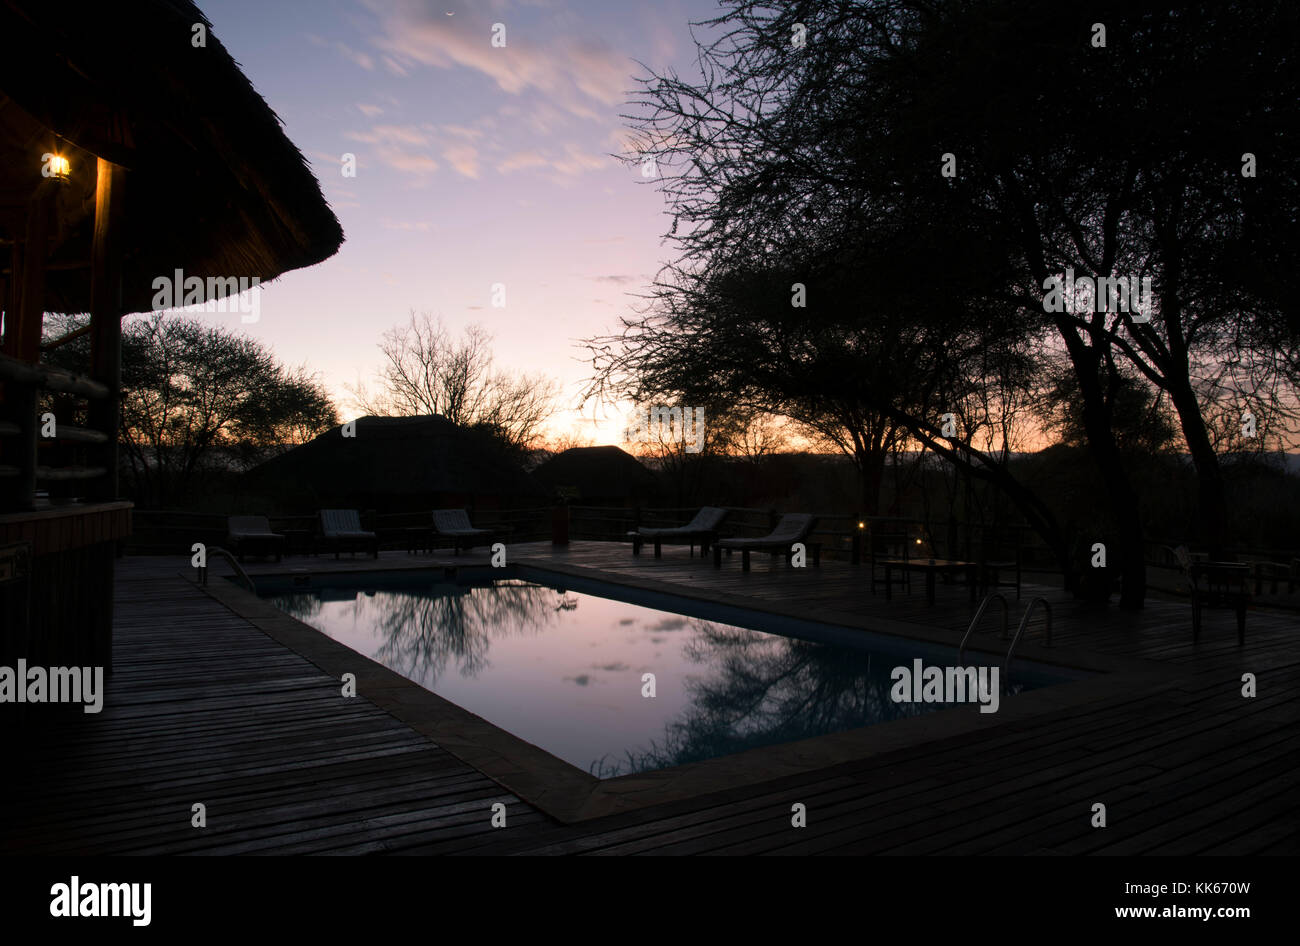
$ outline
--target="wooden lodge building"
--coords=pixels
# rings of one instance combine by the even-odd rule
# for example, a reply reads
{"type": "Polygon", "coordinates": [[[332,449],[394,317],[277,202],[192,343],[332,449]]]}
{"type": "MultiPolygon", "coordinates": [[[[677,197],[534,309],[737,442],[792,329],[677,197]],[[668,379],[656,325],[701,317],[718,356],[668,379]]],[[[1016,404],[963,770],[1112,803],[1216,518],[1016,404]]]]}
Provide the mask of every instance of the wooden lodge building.
{"type": "Polygon", "coordinates": [[[0,666],[21,658],[44,665],[110,665],[114,556],[131,525],[131,505],[119,500],[117,471],[121,318],[153,308],[156,279],[182,273],[203,280],[203,303],[223,297],[235,280],[254,285],[330,257],[344,236],[303,157],[193,4],[182,0],[118,3],[82,0],[0,0],[0,308],[4,313],[0,355],[0,666]],[[43,365],[43,356],[72,339],[46,337],[46,313],[88,314],[91,358],[78,374],[43,365]]]}
{"type": "Polygon", "coordinates": [[[581,504],[623,506],[644,504],[659,498],[660,488],[658,477],[635,457],[615,445],[569,448],[546,461],[533,470],[534,477],[555,494],[581,504]]]}
{"type": "Polygon", "coordinates": [[[352,508],[384,514],[402,513],[437,508],[465,508],[472,511],[542,505],[549,495],[491,435],[455,424],[439,415],[399,417],[367,416],[334,428],[248,471],[241,484],[251,499],[248,508],[268,508],[299,515],[313,515],[322,508],[352,508]]]}

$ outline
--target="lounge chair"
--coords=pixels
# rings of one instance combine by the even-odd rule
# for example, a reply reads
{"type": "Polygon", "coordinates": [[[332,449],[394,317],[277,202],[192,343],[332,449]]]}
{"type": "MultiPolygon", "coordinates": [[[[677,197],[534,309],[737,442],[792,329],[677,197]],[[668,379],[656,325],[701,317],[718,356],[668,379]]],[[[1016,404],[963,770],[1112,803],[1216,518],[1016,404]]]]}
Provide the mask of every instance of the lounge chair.
{"type": "Polygon", "coordinates": [[[474,527],[464,509],[443,509],[432,511],[433,531],[435,536],[452,539],[454,553],[458,554],[461,548],[471,549],[477,544],[482,544],[499,533],[495,530],[474,527]]]}
{"type": "Polygon", "coordinates": [[[263,555],[274,555],[277,562],[281,560],[285,543],[285,536],[271,530],[267,517],[247,515],[228,516],[228,532],[227,543],[242,562],[246,554],[263,555]]]}
{"type": "Polygon", "coordinates": [[[661,557],[661,547],[663,542],[688,542],[693,556],[694,546],[698,541],[701,547],[701,556],[707,554],[710,544],[717,541],[717,530],[728,514],[728,510],[720,507],[703,507],[688,524],[678,527],[659,527],[641,528],[627,534],[632,538],[633,554],[639,556],[643,542],[652,540],[656,559],[661,557]]]}
{"type": "MultiPolygon", "coordinates": [[[[807,541],[817,522],[814,516],[806,514],[788,514],[783,516],[773,531],[767,536],[756,538],[731,538],[718,540],[713,546],[715,567],[721,567],[721,553],[724,549],[728,551],[738,550],[743,553],[742,566],[746,572],[750,567],[750,554],[753,550],[784,554],[788,563],[793,558],[793,544],[807,541]]],[[[820,565],[820,542],[808,545],[814,556],[814,565],[820,565]]]]}
{"type": "Polygon", "coordinates": [[[376,534],[362,529],[358,512],[354,510],[334,510],[320,510],[320,519],[322,544],[326,549],[333,548],[336,560],[342,550],[352,552],[370,550],[374,558],[378,558],[378,539],[376,534]]]}

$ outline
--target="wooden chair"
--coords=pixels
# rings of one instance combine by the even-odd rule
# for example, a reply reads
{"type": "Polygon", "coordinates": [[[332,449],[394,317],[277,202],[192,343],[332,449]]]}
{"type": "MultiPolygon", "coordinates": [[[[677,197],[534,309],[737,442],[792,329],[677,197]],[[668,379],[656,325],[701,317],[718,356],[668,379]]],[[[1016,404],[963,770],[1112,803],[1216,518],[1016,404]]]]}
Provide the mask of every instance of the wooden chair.
{"type": "Polygon", "coordinates": [[[1202,611],[1207,608],[1230,608],[1236,612],[1239,645],[1244,645],[1245,619],[1249,596],[1250,566],[1244,563],[1195,561],[1186,545],[1175,548],[1165,548],[1171,553],[1188,585],[1192,606],[1193,642],[1198,641],[1202,622],[1202,611]]]}
{"type": "Polygon", "coordinates": [[[1249,594],[1250,567],[1243,563],[1207,562],[1195,562],[1190,565],[1188,575],[1192,593],[1193,623],[1193,642],[1199,639],[1202,612],[1203,608],[1230,608],[1236,612],[1239,644],[1244,645],[1245,620],[1249,594]]]}
{"type": "Polygon", "coordinates": [[[1002,533],[996,531],[991,538],[986,530],[982,530],[979,555],[977,562],[979,583],[984,591],[1001,587],[1001,572],[1013,570],[1017,601],[1021,599],[1023,558],[1020,530],[1013,528],[1014,539],[1012,543],[1007,543],[1002,533]]]}
{"type": "Polygon", "coordinates": [[[910,533],[905,523],[879,529],[872,528],[867,535],[870,581],[870,591],[874,596],[877,584],[885,584],[894,580],[892,569],[886,570],[885,577],[877,577],[877,568],[887,563],[900,563],[904,566],[899,571],[898,583],[910,593],[910,570],[906,567],[910,559],[910,533]]]}

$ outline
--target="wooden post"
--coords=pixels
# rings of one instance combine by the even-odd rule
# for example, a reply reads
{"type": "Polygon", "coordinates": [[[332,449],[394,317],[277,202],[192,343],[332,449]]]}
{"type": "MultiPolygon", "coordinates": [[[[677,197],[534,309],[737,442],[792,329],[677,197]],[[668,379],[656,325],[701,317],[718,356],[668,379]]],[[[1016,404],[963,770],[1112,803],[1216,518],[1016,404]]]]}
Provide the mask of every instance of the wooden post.
{"type": "MultiPolygon", "coordinates": [[[[45,273],[48,233],[54,192],[48,182],[41,185],[29,202],[22,246],[14,246],[13,270],[6,311],[4,353],[32,365],[38,361],[45,299],[45,273]]],[[[36,388],[27,384],[13,382],[6,384],[5,399],[10,417],[22,429],[19,437],[13,439],[15,461],[20,473],[12,487],[10,502],[19,509],[32,509],[35,501],[37,446],[36,388]]]]}
{"type": "Polygon", "coordinates": [[[21,294],[21,277],[23,270],[23,244],[15,243],[11,248],[10,262],[11,266],[11,274],[6,284],[3,302],[5,313],[5,332],[1,352],[15,359],[19,357],[19,313],[21,294]]]}
{"type": "MultiPolygon", "coordinates": [[[[4,312],[5,322],[3,343],[0,347],[0,352],[16,358],[17,296],[17,276],[20,271],[20,247],[16,244],[11,247],[10,261],[11,273],[8,279],[0,275],[0,307],[4,312]]],[[[23,505],[23,489],[18,477],[2,477],[0,481],[0,509],[17,509],[23,505]]],[[[22,421],[14,400],[15,385],[0,381],[0,421],[9,421],[21,425],[22,421]]],[[[15,465],[14,461],[26,447],[13,439],[0,439],[0,464],[15,465]]]]}
{"type": "Polygon", "coordinates": [[[111,389],[107,399],[90,401],[90,428],[106,433],[108,440],[101,449],[101,456],[108,474],[95,481],[92,499],[110,502],[118,497],[118,433],[120,418],[122,282],[121,265],[121,224],[123,209],[125,169],[99,157],[97,165],[96,203],[92,250],[91,297],[91,375],[111,389]]]}
{"type": "Polygon", "coordinates": [[[21,272],[14,273],[18,297],[13,345],[9,352],[14,357],[28,363],[36,363],[39,358],[45,296],[45,274],[48,236],[53,193],[50,182],[44,182],[28,204],[21,272]]]}
{"type": "Polygon", "coordinates": [[[19,474],[14,485],[12,499],[17,508],[25,510],[34,508],[35,500],[38,435],[37,403],[36,388],[27,384],[7,383],[6,398],[12,409],[12,415],[20,427],[21,433],[9,441],[16,444],[19,474]]]}

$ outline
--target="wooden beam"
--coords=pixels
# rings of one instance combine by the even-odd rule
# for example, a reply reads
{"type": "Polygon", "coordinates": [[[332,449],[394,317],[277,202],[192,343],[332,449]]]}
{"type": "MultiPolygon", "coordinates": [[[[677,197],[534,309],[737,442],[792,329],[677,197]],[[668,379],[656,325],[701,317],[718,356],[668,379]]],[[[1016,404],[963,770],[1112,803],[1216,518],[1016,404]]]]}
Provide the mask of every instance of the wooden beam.
{"type": "Polygon", "coordinates": [[[122,226],[126,169],[99,157],[97,164],[96,204],[91,259],[91,376],[109,389],[108,398],[90,403],[90,427],[107,434],[107,441],[98,453],[108,474],[95,483],[93,499],[111,501],[117,499],[118,479],[118,430],[120,419],[122,282],[122,226]]]}
{"type": "Polygon", "coordinates": [[[32,365],[0,354],[0,382],[12,382],[16,384],[73,394],[90,399],[106,399],[110,393],[107,386],[82,375],[42,365],[32,365]]]}
{"type": "Polygon", "coordinates": [[[42,351],[51,351],[63,346],[90,332],[91,326],[87,324],[57,339],[47,343],[42,344],[40,347],[42,351]]]}

